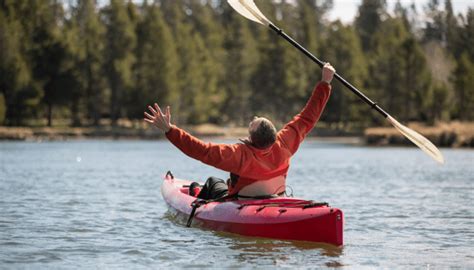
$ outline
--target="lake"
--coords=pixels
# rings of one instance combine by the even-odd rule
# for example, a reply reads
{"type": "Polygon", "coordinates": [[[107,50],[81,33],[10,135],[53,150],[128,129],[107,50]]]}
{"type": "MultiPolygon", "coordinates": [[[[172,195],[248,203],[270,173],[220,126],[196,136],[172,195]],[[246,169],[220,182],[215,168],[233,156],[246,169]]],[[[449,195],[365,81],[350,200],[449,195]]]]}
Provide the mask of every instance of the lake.
{"type": "Polygon", "coordinates": [[[251,238],[186,227],[169,214],[160,192],[162,176],[170,169],[176,177],[203,181],[210,175],[226,178],[226,173],[204,165],[187,157],[165,141],[82,141],[60,142],[0,142],[0,268],[10,269],[21,268],[106,268],[123,269],[177,267],[236,267],[251,268],[290,267],[333,268],[419,268],[423,269],[474,268],[474,151],[466,149],[441,149],[447,163],[441,167],[418,149],[389,147],[385,148],[344,145],[311,140],[305,142],[293,158],[287,182],[291,186],[296,197],[328,202],[345,213],[344,247],[336,248],[307,243],[251,238]]]}

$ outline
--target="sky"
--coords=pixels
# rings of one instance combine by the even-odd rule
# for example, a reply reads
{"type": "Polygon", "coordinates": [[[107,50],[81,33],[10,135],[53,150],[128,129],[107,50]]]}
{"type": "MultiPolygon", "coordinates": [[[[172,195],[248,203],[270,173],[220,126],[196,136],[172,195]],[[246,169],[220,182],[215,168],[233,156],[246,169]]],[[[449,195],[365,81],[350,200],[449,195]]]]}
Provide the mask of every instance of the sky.
{"type": "MultiPolygon", "coordinates": [[[[357,14],[357,9],[362,1],[360,0],[334,0],[334,5],[329,15],[329,19],[332,20],[340,19],[344,23],[352,22],[354,18],[357,14]]],[[[474,8],[474,0],[452,0],[452,3],[455,14],[461,13],[465,14],[469,7],[474,8]]],[[[422,13],[424,7],[428,1],[426,0],[401,0],[402,5],[409,7],[414,1],[416,4],[417,12],[422,13]]],[[[387,0],[388,6],[388,10],[392,10],[397,0],[387,0]]],[[[439,2],[444,3],[442,0],[439,2]]]]}

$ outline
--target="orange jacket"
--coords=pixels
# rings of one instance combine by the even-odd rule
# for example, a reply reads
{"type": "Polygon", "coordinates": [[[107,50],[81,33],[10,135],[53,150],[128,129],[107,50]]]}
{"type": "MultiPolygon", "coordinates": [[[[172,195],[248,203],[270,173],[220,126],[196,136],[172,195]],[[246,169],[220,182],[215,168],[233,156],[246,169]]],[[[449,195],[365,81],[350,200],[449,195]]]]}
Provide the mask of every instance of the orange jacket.
{"type": "MultiPolygon", "coordinates": [[[[237,183],[229,184],[229,195],[237,194],[244,187],[258,181],[263,181],[280,176],[286,177],[289,168],[290,158],[297,150],[300,144],[311,130],[319,119],[322,112],[329,98],[331,90],[331,86],[324,82],[319,82],[313,91],[311,97],[302,111],[297,115],[278,132],[276,142],[271,146],[265,149],[259,149],[245,143],[227,144],[206,143],[194,137],[180,128],[173,126],[166,134],[168,140],[187,155],[204,163],[239,176],[237,183]]],[[[284,191],[284,188],[278,191],[284,191]]]]}

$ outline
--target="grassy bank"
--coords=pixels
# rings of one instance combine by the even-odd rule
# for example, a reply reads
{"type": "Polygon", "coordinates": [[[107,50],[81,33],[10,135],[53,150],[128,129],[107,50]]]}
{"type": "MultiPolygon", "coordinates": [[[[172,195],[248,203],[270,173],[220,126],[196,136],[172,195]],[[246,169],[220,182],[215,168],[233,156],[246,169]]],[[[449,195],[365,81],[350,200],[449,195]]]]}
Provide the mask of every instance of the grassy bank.
{"type": "MultiPolygon", "coordinates": [[[[159,130],[150,127],[140,122],[119,122],[120,125],[115,127],[108,126],[92,127],[80,127],[74,128],[65,126],[47,127],[10,127],[0,126],[0,140],[21,140],[32,141],[55,140],[90,139],[160,139],[165,137],[159,130]]],[[[355,144],[359,144],[354,142],[364,142],[369,145],[412,145],[409,141],[396,130],[392,127],[379,127],[366,129],[364,133],[342,131],[328,125],[322,124],[309,135],[316,136],[320,139],[355,144]]],[[[450,123],[440,123],[434,126],[429,126],[418,123],[412,123],[407,126],[422,134],[438,146],[447,147],[474,147],[474,123],[470,122],[454,122],[450,123]]],[[[183,128],[198,137],[239,138],[247,137],[247,127],[238,127],[220,126],[209,124],[193,126],[184,126],[183,128]]]]}
{"type": "MultiPolygon", "coordinates": [[[[408,124],[408,127],[418,132],[423,135],[436,145],[442,147],[474,147],[474,122],[451,122],[449,123],[439,123],[433,126],[429,126],[419,123],[414,123],[408,124]]],[[[402,135],[393,127],[379,127],[375,128],[369,128],[365,130],[364,135],[367,144],[372,145],[411,145],[412,143],[402,135]]]]}
{"type": "MultiPolygon", "coordinates": [[[[126,124],[113,127],[109,126],[91,127],[68,127],[64,126],[48,127],[12,127],[0,126],[0,140],[16,140],[33,141],[56,140],[91,139],[157,139],[164,138],[163,133],[156,129],[144,125],[126,124]]],[[[230,128],[226,127],[220,127],[208,124],[194,126],[185,126],[184,128],[195,136],[204,137],[220,137],[224,138],[237,137],[245,137],[248,129],[235,127],[230,128]]]]}

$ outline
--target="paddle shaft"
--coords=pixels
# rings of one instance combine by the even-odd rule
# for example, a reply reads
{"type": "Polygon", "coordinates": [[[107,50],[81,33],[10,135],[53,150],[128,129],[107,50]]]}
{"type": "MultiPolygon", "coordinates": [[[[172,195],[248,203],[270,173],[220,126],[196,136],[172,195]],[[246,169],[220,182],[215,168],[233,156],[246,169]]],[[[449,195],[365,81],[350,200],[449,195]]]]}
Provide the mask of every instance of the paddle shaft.
{"type": "MultiPolygon", "coordinates": [[[[355,94],[383,116],[384,118],[388,118],[388,114],[374,102],[366,96],[355,87],[344,79],[338,73],[334,73],[334,77],[355,94]]],[[[285,33],[284,34],[283,30],[270,23],[269,27],[273,30],[279,35],[281,36],[291,44],[302,52],[312,60],[318,64],[322,68],[325,63],[316,57],[297,42],[285,33]]]]}

